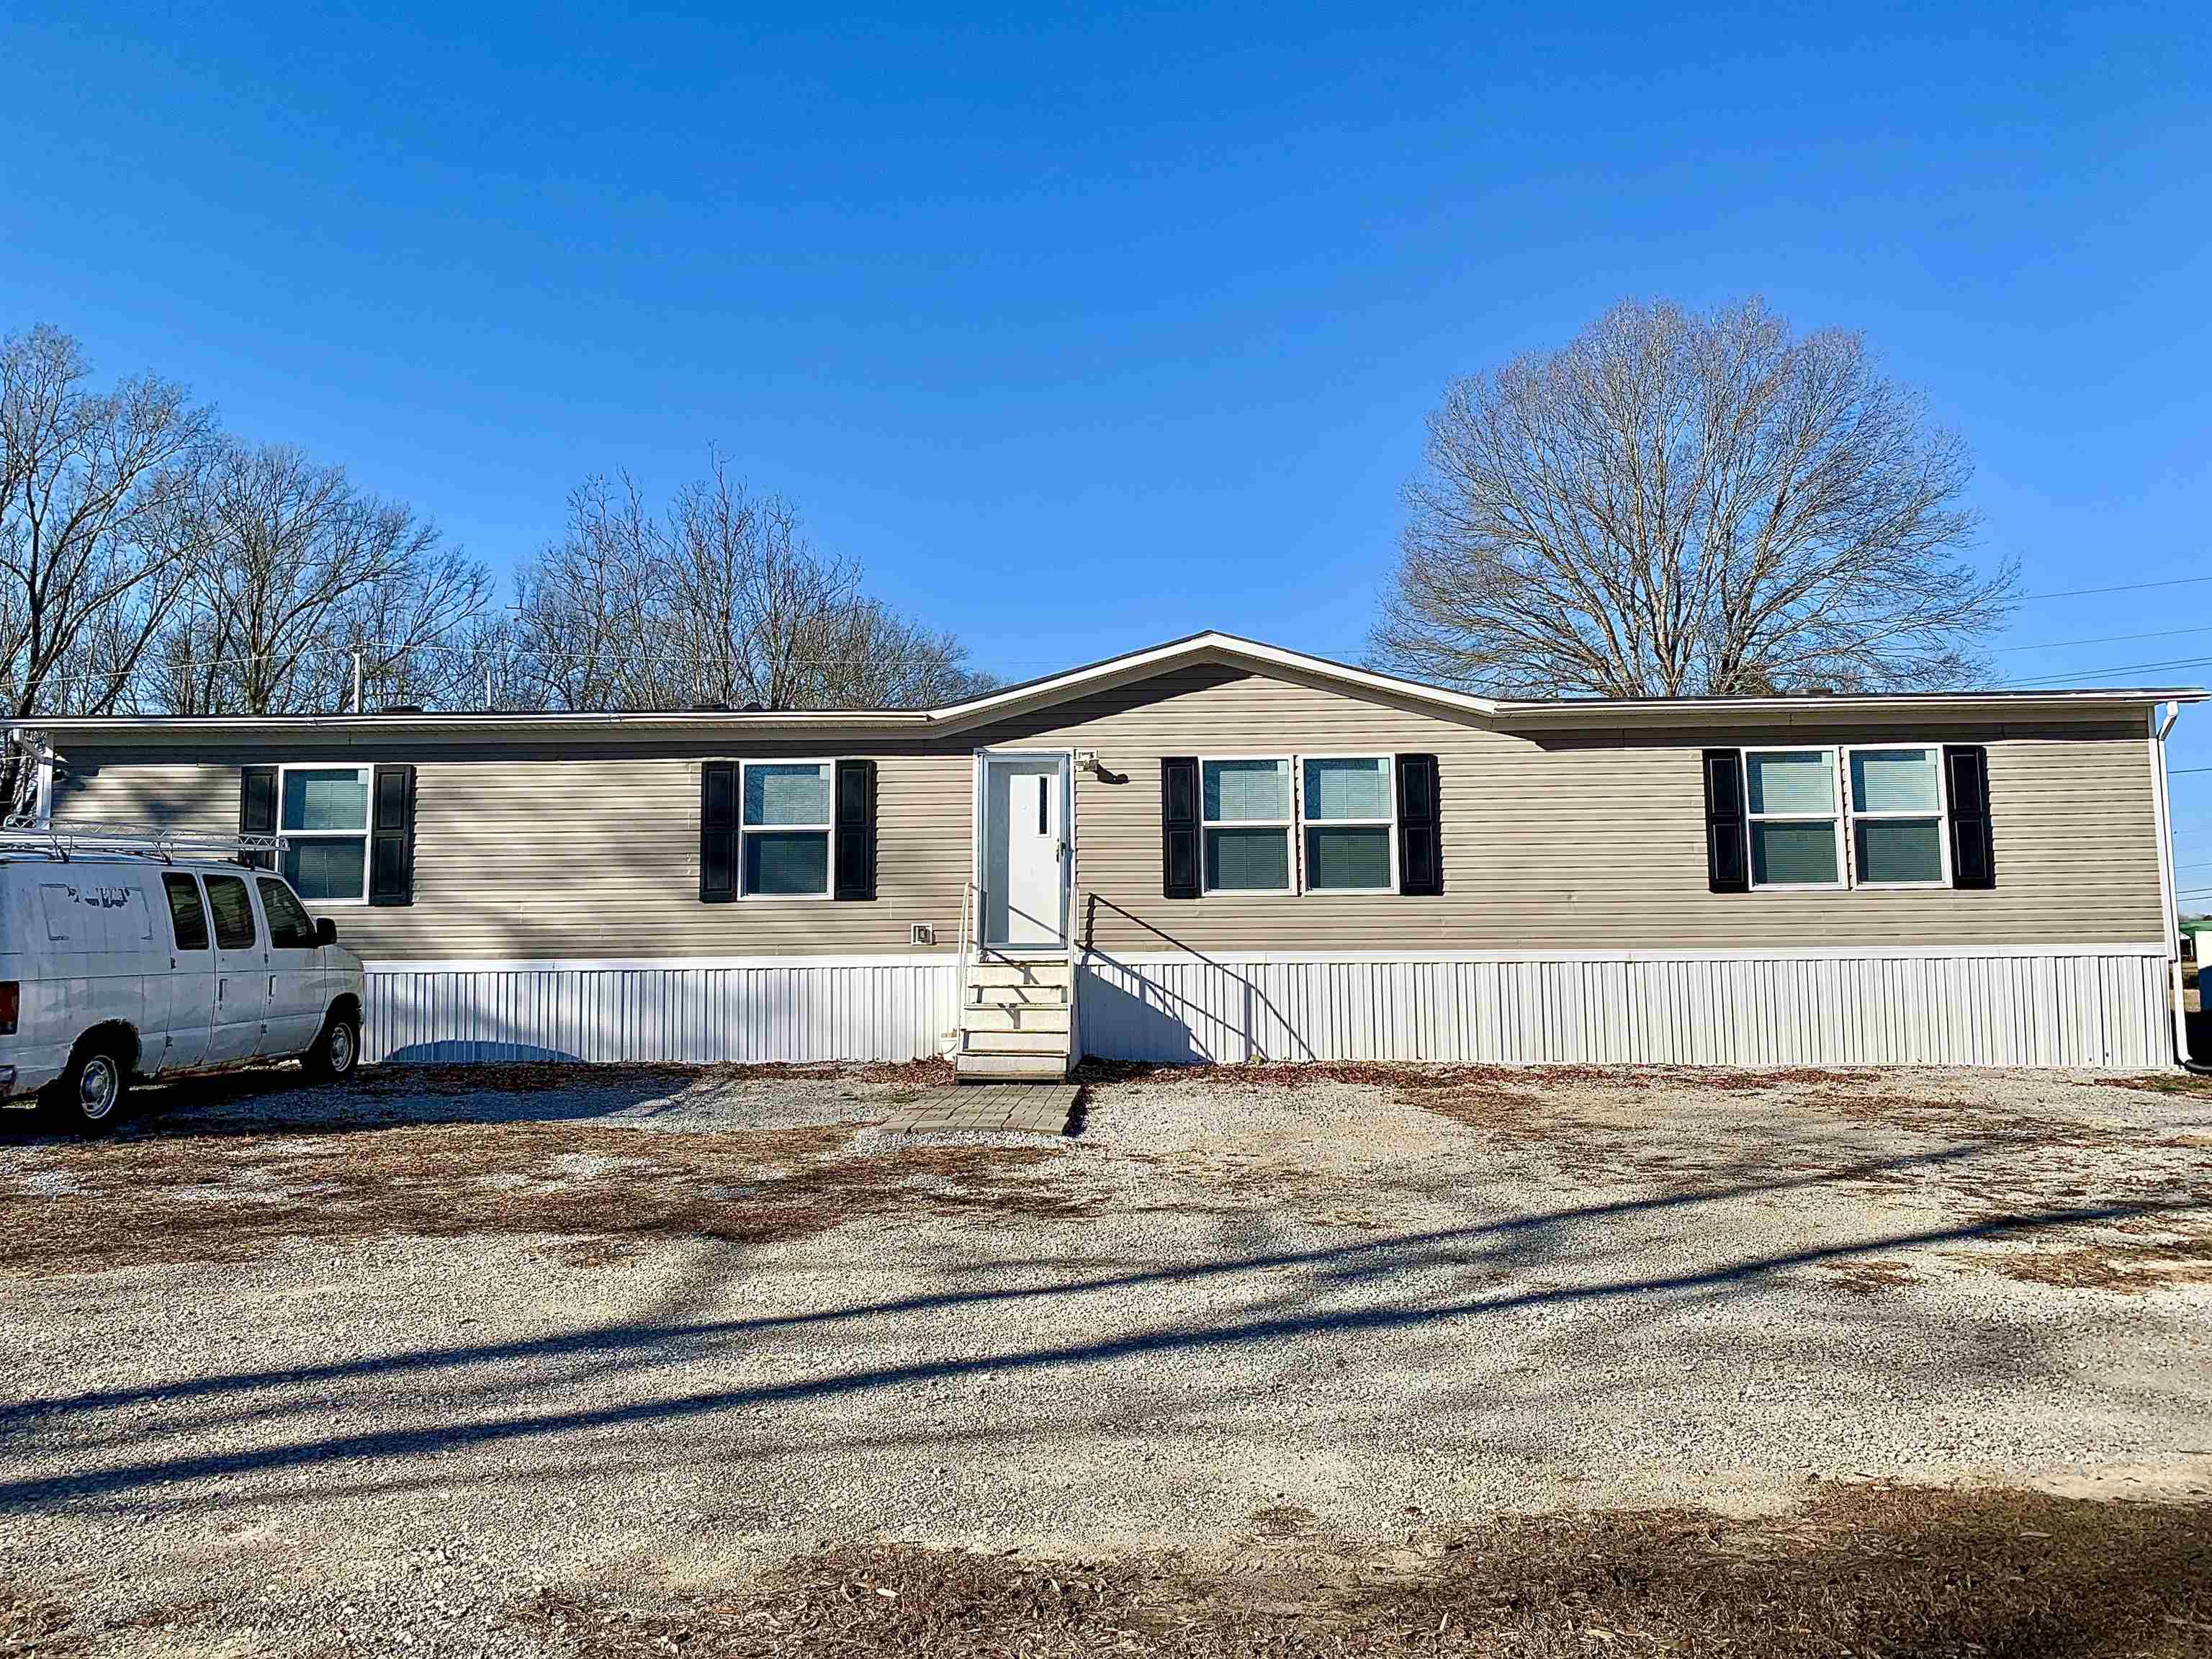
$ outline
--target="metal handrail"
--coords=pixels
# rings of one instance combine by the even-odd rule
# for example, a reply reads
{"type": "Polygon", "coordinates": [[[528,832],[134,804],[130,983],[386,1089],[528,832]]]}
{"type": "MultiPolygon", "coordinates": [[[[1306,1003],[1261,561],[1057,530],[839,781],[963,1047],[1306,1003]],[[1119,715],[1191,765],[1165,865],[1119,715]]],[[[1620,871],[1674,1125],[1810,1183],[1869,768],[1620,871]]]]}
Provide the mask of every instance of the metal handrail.
{"type": "Polygon", "coordinates": [[[953,1036],[956,1051],[960,1042],[960,1020],[966,1007],[971,936],[979,932],[985,903],[984,890],[971,878],[963,884],[960,913],[955,1025],[953,1036]],[[971,927],[971,897],[974,922],[971,927]]]}
{"type": "Polygon", "coordinates": [[[240,833],[233,835],[149,824],[92,820],[42,823],[30,817],[11,817],[0,823],[0,850],[41,852],[64,860],[77,854],[112,852],[156,857],[163,860],[211,854],[228,857],[247,853],[274,854],[286,850],[289,842],[282,836],[240,833]]]}
{"type": "MultiPolygon", "coordinates": [[[[1067,980],[1066,993],[1068,1016],[1066,1060],[1071,1068],[1077,1060],[1079,1040],[1077,1002],[1079,981],[1079,931],[1082,923],[1082,893],[1079,880],[1078,843],[1071,810],[1067,849],[1067,866],[1065,874],[1065,903],[1064,927],[1067,980]]],[[[1070,804],[1072,808],[1074,782],[1072,775],[1069,781],[1070,804]]]]}

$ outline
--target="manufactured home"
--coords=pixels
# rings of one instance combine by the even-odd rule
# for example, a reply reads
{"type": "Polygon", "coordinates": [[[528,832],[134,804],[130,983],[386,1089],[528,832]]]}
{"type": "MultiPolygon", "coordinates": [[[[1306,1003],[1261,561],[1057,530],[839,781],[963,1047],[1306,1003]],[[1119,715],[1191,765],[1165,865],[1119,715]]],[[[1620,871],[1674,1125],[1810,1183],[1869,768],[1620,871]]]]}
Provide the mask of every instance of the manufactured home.
{"type": "Polygon", "coordinates": [[[122,820],[281,837],[283,872],[365,963],[368,1058],[789,1061],[957,1056],[963,1075],[1057,1075],[1075,1054],[1172,1062],[1373,1059],[1779,1066],[1932,1063],[2157,1068],[2175,1061],[2179,972],[2162,744],[2189,690],[2119,690],[1630,701],[1491,699],[1437,689],[1212,632],[927,710],[58,718],[40,722],[53,772],[40,786],[53,822],[122,820]]]}

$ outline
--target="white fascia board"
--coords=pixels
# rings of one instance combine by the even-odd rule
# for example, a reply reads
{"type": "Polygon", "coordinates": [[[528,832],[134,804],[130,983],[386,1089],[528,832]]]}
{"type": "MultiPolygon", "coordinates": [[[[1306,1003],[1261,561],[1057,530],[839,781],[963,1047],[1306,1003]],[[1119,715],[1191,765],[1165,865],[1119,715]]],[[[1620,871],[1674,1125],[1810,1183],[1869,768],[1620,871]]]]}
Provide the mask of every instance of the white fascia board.
{"type": "Polygon", "coordinates": [[[631,714],[605,713],[513,714],[446,714],[362,715],[349,714],[194,717],[129,716],[41,718],[22,723],[56,734],[84,737],[127,736],[149,739],[300,734],[331,735],[364,740],[418,740],[489,736],[520,738],[550,733],[621,734],[776,732],[818,732],[830,728],[864,736],[927,728],[932,717],[925,711],[790,711],[785,712],[678,711],[631,714]]]}
{"type": "Polygon", "coordinates": [[[1863,696],[1698,699],[1523,701],[1498,703],[1497,716],[1502,724],[1595,726],[1621,725],[1689,726],[1753,722],[1783,725],[1863,717],[2000,720],[2029,714],[2066,714],[2079,716],[2144,708],[2162,702],[2199,702],[2211,695],[2201,689],[2118,688],[2053,691],[1908,693],[1863,696]]]}

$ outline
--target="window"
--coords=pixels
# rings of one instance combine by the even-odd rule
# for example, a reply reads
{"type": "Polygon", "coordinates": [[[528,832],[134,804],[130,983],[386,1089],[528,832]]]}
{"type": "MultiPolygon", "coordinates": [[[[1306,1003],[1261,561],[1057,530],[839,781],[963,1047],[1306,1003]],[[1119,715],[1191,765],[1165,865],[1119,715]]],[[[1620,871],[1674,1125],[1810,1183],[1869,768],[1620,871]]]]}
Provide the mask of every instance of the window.
{"type": "Polygon", "coordinates": [[[1310,757],[1304,758],[1301,807],[1304,833],[1305,890],[1312,892],[1396,890],[1395,766],[1390,755],[1354,757],[1310,757]]]}
{"type": "Polygon", "coordinates": [[[282,870],[299,895],[312,902],[329,903],[366,902],[372,767],[285,766],[280,769],[279,811],[276,833],[286,840],[282,870]]]}
{"type": "Polygon", "coordinates": [[[827,761],[743,763],[740,862],[743,895],[747,896],[825,897],[830,896],[833,831],[833,763],[827,761]]]}
{"type": "Polygon", "coordinates": [[[269,928],[270,945],[276,948],[313,948],[317,943],[313,922],[284,881],[265,877],[258,879],[263,909],[269,928]]]}
{"type": "Polygon", "coordinates": [[[213,917],[217,946],[226,951],[251,949],[256,942],[257,933],[251,897],[244,878],[211,874],[206,878],[207,901],[213,917]]]}
{"type": "Polygon", "coordinates": [[[1291,764],[1287,757],[1202,759],[1200,794],[1205,892],[1288,892],[1291,890],[1291,764]]]}
{"type": "Polygon", "coordinates": [[[206,917],[197,882],[190,874],[170,872],[163,876],[176,950],[184,951],[205,950],[209,941],[206,917]]]}
{"type": "Polygon", "coordinates": [[[1907,745],[1846,749],[1854,882],[1864,886],[1938,886],[1949,884],[1948,849],[1940,745],[1907,745]]]}
{"type": "Polygon", "coordinates": [[[1754,889],[1787,887],[1837,887],[1844,885],[1836,750],[1815,749],[1746,750],[1744,760],[1752,885],[1754,889]]]}

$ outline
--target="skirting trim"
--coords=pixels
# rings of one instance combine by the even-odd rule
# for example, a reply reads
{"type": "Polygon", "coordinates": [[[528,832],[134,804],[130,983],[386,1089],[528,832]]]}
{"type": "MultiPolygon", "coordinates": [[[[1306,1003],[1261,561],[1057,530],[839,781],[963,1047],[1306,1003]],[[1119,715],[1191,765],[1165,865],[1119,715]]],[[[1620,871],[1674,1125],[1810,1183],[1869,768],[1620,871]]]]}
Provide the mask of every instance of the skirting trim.
{"type": "MultiPolygon", "coordinates": [[[[1517,1064],[1674,1064],[1753,1067],[1934,1064],[2155,1069],[2172,1064],[2166,963],[2159,945],[1612,954],[1378,953],[1322,957],[1273,953],[1082,955],[1077,1016],[1083,1052],[1101,1058],[1172,1062],[1389,1060],[1517,1064]]],[[[958,972],[950,953],[903,957],[370,963],[366,1052],[374,1060],[738,1062],[915,1060],[939,1053],[953,1027],[958,972]]]]}

